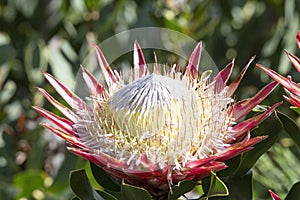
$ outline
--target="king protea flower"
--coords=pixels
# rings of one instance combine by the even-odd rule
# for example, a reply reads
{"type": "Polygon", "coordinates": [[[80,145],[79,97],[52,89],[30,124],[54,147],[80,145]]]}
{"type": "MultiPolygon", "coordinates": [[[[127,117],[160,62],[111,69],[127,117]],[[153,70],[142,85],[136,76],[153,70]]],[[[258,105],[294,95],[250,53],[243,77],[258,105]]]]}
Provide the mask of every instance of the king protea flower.
{"type": "Polygon", "coordinates": [[[122,74],[111,70],[101,50],[95,45],[96,51],[105,82],[101,84],[83,67],[82,74],[90,94],[90,104],[82,100],[47,72],[44,76],[58,93],[73,109],[68,108],[56,100],[43,89],[39,88],[40,92],[66,117],[60,117],[42,108],[34,106],[35,110],[54,123],[58,128],[43,122],[42,125],[65,140],[70,151],[96,164],[117,179],[123,179],[128,183],[144,187],[151,191],[168,190],[170,186],[184,180],[198,181],[205,177],[210,175],[211,171],[217,172],[227,167],[223,162],[250,149],[253,145],[263,140],[265,136],[250,138],[250,131],[271,114],[279,103],[272,106],[257,116],[240,121],[276,87],[276,82],[271,83],[258,92],[254,97],[237,102],[232,97],[253,58],[249,62],[233,82],[227,86],[228,81],[234,65],[234,61],[229,64],[211,80],[209,70],[201,74],[198,71],[202,45],[198,43],[191,56],[184,74],[176,64],[172,68],[166,67],[160,68],[156,61],[151,69],[146,63],[140,45],[135,41],[133,56],[133,69],[130,73],[129,81],[125,82],[122,74]]]}
{"type": "MultiPolygon", "coordinates": [[[[284,87],[287,94],[288,95],[283,97],[290,103],[299,108],[300,108],[300,85],[292,81],[292,80],[291,76],[287,76],[287,78],[286,78],[274,71],[263,66],[259,64],[257,64],[257,66],[267,73],[270,76],[284,87]]],[[[296,69],[300,72],[300,59],[291,53],[286,50],[285,51],[290,61],[296,69]]],[[[296,37],[296,39],[299,49],[300,47],[300,31],[298,31],[298,33],[296,37]]]]}

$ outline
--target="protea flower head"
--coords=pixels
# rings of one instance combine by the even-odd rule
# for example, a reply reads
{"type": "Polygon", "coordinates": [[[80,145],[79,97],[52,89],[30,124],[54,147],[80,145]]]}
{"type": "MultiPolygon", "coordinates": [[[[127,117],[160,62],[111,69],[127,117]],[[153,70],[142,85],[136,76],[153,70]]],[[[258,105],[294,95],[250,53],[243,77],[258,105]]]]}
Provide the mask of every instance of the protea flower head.
{"type": "MultiPolygon", "coordinates": [[[[259,64],[257,64],[257,66],[267,73],[267,74],[284,87],[287,94],[288,95],[283,97],[290,103],[299,108],[300,108],[300,85],[292,81],[292,80],[291,76],[287,76],[286,78],[274,71],[263,66],[259,64]]],[[[285,51],[290,61],[296,69],[300,72],[300,59],[291,53],[286,50],[285,51]]],[[[298,31],[298,33],[296,37],[296,40],[299,48],[300,50],[300,31],[298,31]]]]}
{"type": "Polygon", "coordinates": [[[278,104],[273,105],[262,113],[246,120],[240,121],[275,88],[278,83],[272,82],[251,98],[236,102],[232,97],[253,58],[249,62],[232,83],[226,86],[234,65],[234,61],[229,64],[211,80],[209,71],[199,74],[198,69],[202,48],[201,41],[194,49],[184,73],[178,66],[160,68],[156,61],[151,69],[146,63],[140,45],[135,41],[133,55],[133,69],[130,73],[132,79],[125,83],[123,76],[110,68],[101,50],[95,45],[96,51],[105,82],[101,84],[83,67],[82,74],[90,94],[91,107],[47,72],[45,77],[62,98],[71,106],[72,110],[56,100],[43,89],[39,88],[40,92],[66,117],[60,117],[42,108],[34,106],[35,110],[54,123],[57,128],[47,123],[41,124],[65,140],[70,151],[98,165],[115,178],[123,179],[128,183],[144,187],[152,191],[168,190],[171,185],[183,180],[189,180],[198,181],[205,177],[210,175],[211,171],[216,172],[226,168],[224,161],[251,149],[253,145],[263,140],[265,136],[250,138],[250,130],[254,128],[262,121],[269,116],[278,104]]]}

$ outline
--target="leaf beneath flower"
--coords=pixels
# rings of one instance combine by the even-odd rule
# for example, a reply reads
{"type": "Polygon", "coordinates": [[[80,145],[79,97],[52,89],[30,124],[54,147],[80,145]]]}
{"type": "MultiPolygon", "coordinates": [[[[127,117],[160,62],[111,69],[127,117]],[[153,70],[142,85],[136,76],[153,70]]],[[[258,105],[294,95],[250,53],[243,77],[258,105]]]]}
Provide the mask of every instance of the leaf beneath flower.
{"type": "Polygon", "coordinates": [[[143,188],[138,187],[127,184],[123,182],[121,186],[121,199],[124,200],[130,199],[131,200],[151,200],[152,198],[149,192],[143,188]]]}
{"type": "Polygon", "coordinates": [[[283,113],[279,112],[278,115],[283,125],[284,130],[293,140],[298,147],[299,149],[300,147],[300,130],[297,124],[288,116],[283,113]]]}
{"type": "MultiPolygon", "coordinates": [[[[218,177],[217,177],[216,173],[212,172],[211,173],[209,187],[209,188],[205,195],[200,198],[200,200],[205,200],[210,197],[224,196],[228,196],[229,194],[229,192],[224,182],[218,177]]],[[[203,190],[205,191],[207,187],[205,182],[202,182],[203,186],[203,190]]]]}
{"type": "Polygon", "coordinates": [[[298,182],[294,184],[286,197],[285,200],[294,200],[299,199],[300,193],[300,182],[298,182]]]}
{"type": "Polygon", "coordinates": [[[105,172],[102,168],[91,162],[90,161],[90,165],[92,173],[95,179],[98,183],[100,185],[106,190],[116,192],[120,192],[120,186],[117,182],[116,180],[115,180],[105,172]]]}
{"type": "Polygon", "coordinates": [[[245,175],[229,181],[227,185],[228,185],[229,194],[229,198],[232,199],[253,199],[252,190],[252,172],[250,169],[245,175]]]}
{"type": "Polygon", "coordinates": [[[79,169],[81,170],[76,170],[71,172],[70,177],[70,184],[71,188],[75,195],[81,199],[89,199],[100,200],[104,200],[96,191],[92,186],[88,179],[88,178],[84,169],[79,169]]]}
{"type": "Polygon", "coordinates": [[[170,191],[168,196],[168,200],[176,200],[181,196],[192,190],[195,186],[195,183],[192,181],[188,180],[186,181],[182,181],[180,182],[176,185],[172,187],[172,192],[170,191]]]}
{"type": "Polygon", "coordinates": [[[300,115],[300,108],[293,106],[289,107],[300,115]]]}

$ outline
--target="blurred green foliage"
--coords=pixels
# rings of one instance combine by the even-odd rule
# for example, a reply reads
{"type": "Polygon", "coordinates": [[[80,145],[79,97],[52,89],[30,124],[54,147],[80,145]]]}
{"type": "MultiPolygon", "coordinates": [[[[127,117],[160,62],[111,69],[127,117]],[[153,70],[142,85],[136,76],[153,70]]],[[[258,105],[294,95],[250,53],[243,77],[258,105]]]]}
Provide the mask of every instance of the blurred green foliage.
{"type": "MultiPolygon", "coordinates": [[[[89,0],[58,0],[52,1],[40,0],[0,0],[0,7],[0,192],[0,199],[70,199],[72,195],[68,183],[69,171],[84,166],[86,162],[65,151],[64,143],[42,128],[37,124],[43,119],[31,109],[31,105],[42,105],[49,109],[53,109],[36,90],[36,86],[46,88],[51,94],[55,95],[43,78],[42,71],[48,71],[72,88],[79,65],[86,57],[92,48],[91,43],[100,42],[122,31],[140,27],[162,27],[178,31],[189,36],[198,41],[203,40],[206,49],[221,69],[235,57],[236,65],[234,73],[238,73],[253,55],[257,56],[255,61],[272,68],[284,75],[291,74],[295,80],[300,81],[298,72],[294,71],[284,54],[283,48],[296,54],[295,36],[300,24],[300,0],[268,0],[264,1],[252,0],[207,1],[203,0],[178,0],[144,1],[122,0],[118,1],[108,0],[99,1],[89,0]]],[[[259,160],[254,170],[255,188],[257,199],[264,199],[266,192],[258,188],[270,188],[281,195],[285,195],[293,183],[300,180],[300,174],[293,166],[299,165],[299,151],[289,136],[285,134],[276,145],[259,160]]],[[[236,98],[241,99],[255,94],[262,86],[271,81],[269,77],[261,71],[255,68],[253,64],[239,88],[236,98]]],[[[282,100],[283,89],[274,91],[264,103],[268,105],[282,100]]],[[[289,109],[286,102],[279,108],[297,122],[297,114],[289,109]]],[[[132,58],[125,55],[112,63],[117,66],[124,61],[132,58]]],[[[173,55],[167,57],[166,62],[172,63],[177,62],[173,55]]]]}

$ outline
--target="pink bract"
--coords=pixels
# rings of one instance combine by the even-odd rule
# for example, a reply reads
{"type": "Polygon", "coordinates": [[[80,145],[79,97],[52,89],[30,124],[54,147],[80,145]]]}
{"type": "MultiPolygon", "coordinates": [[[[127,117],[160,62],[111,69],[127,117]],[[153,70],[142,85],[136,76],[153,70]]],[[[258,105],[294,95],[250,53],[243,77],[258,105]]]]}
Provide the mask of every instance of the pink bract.
{"type": "MultiPolygon", "coordinates": [[[[284,87],[287,94],[288,95],[283,97],[288,101],[288,102],[297,107],[300,108],[300,85],[292,81],[292,76],[284,77],[275,71],[265,67],[263,65],[257,64],[257,66],[267,73],[267,74],[284,87]]],[[[300,72],[300,59],[291,53],[286,50],[285,49],[286,55],[287,53],[288,58],[294,67],[300,72]]],[[[296,42],[297,42],[299,49],[300,47],[300,31],[298,31],[296,38],[296,42]]]]}

